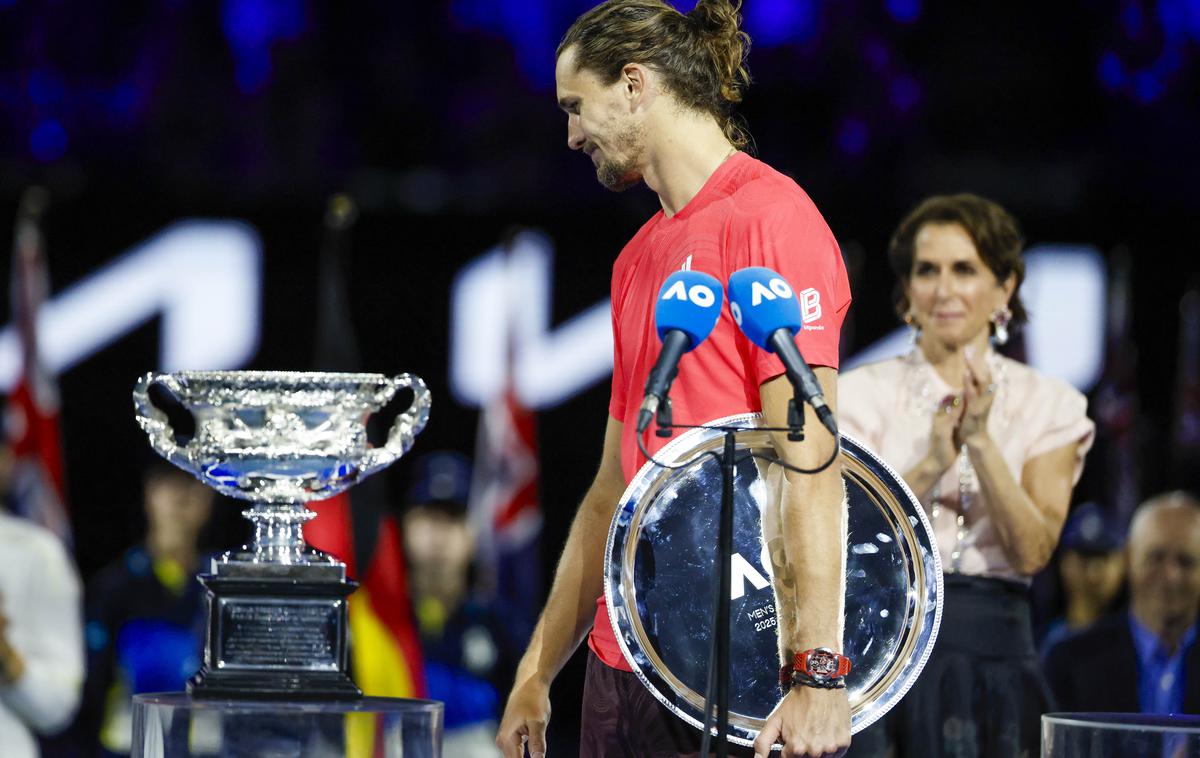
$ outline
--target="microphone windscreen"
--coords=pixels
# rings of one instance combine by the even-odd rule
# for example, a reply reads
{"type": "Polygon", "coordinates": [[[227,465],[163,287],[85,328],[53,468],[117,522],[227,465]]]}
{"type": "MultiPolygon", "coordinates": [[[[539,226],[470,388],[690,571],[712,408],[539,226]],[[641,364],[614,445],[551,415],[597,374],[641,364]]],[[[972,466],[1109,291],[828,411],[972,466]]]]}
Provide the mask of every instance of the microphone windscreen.
{"type": "Polygon", "coordinates": [[[689,351],[705,340],[713,330],[720,315],[723,299],[723,291],[720,283],[716,278],[698,271],[679,271],[670,275],[660,289],[655,310],[655,325],[661,341],[668,331],[679,330],[686,334],[690,340],[689,351]]]}
{"type": "Polygon", "coordinates": [[[799,304],[789,283],[775,271],[764,267],[747,267],[734,272],[730,277],[727,288],[732,316],[745,335],[757,346],[769,352],[774,352],[768,341],[769,337],[779,329],[784,328],[796,333],[800,331],[802,324],[799,304]]]}

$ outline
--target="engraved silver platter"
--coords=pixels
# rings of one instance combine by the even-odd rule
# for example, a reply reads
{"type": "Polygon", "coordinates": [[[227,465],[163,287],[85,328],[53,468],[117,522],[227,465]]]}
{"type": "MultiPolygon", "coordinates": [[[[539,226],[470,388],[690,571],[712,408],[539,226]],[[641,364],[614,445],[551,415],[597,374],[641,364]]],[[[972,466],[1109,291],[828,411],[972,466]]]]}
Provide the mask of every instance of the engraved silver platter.
{"type": "MultiPolygon", "coordinates": [[[[654,456],[663,464],[686,466],[673,470],[648,461],[630,482],[611,525],[606,552],[605,593],[614,630],[625,658],[651,693],[677,716],[701,730],[709,649],[721,484],[720,462],[706,452],[721,452],[723,433],[702,427],[682,434],[654,456]]],[[[940,622],[941,566],[925,511],[897,473],[855,439],[842,434],[842,462],[849,503],[844,649],[855,665],[847,678],[854,734],[881,718],[912,686],[931,652],[940,622]]],[[[760,514],[765,504],[777,502],[781,470],[768,432],[756,428],[736,434],[739,454],[736,466],[731,601],[730,742],[750,746],[779,698],[776,623],[768,560],[761,532],[760,514]]],[[[758,413],[713,420],[708,426],[762,426],[758,413]]]]}

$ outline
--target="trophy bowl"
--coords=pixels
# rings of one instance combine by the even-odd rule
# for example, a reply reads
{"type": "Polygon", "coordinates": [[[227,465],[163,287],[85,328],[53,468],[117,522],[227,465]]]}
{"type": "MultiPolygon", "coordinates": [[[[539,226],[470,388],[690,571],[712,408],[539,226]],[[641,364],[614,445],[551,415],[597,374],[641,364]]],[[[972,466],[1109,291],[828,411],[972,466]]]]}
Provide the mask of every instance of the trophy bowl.
{"type": "Polygon", "coordinates": [[[391,378],[380,374],[252,371],[187,371],[175,373],[147,373],[136,384],[133,396],[138,421],[158,453],[226,495],[259,503],[299,503],[331,497],[355,484],[361,478],[382,469],[406,452],[429,418],[430,396],[422,380],[407,373],[391,378]],[[414,391],[413,405],[395,420],[384,448],[372,448],[367,441],[366,419],[386,405],[404,387],[414,391]],[[181,409],[194,418],[195,430],[188,440],[181,440],[180,431],[169,426],[168,412],[181,409]]]}
{"type": "Polygon", "coordinates": [[[147,373],[138,380],[132,393],[136,418],[157,453],[223,494],[250,502],[243,514],[254,528],[252,543],[213,559],[211,573],[199,576],[208,591],[209,624],[204,666],[188,686],[193,694],[205,696],[361,697],[346,673],[346,600],[357,584],[347,580],[343,562],[306,546],[302,525],[316,515],[304,504],[332,497],[394,462],[409,450],[429,418],[430,394],[421,378],[406,373],[391,378],[381,374],[254,371],[187,371],[172,373],[147,373]],[[412,390],[414,400],[392,423],[385,445],[374,448],[367,439],[367,420],[403,389],[412,390]]]}

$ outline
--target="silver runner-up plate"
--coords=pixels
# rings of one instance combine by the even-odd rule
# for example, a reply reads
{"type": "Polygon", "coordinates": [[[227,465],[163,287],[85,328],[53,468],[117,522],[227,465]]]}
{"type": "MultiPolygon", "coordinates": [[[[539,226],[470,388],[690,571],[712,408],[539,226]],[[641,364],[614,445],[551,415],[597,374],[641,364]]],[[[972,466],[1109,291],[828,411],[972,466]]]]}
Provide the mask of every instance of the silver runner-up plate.
{"type": "MultiPolygon", "coordinates": [[[[628,663],[651,693],[681,719],[701,730],[711,630],[722,475],[717,455],[722,451],[723,433],[708,427],[685,432],[654,456],[675,470],[648,460],[629,484],[609,530],[605,567],[605,593],[616,637],[628,663]]],[[[847,680],[854,734],[878,720],[903,697],[920,673],[933,647],[941,617],[942,573],[929,522],[919,503],[897,473],[855,439],[842,434],[842,463],[849,504],[843,651],[854,663],[847,680]]],[[[746,414],[714,420],[708,426],[755,427],[737,434],[738,461],[736,466],[731,599],[730,743],[750,746],[780,698],[774,591],[760,517],[764,505],[778,503],[782,467],[759,414],[746,414]]]]}

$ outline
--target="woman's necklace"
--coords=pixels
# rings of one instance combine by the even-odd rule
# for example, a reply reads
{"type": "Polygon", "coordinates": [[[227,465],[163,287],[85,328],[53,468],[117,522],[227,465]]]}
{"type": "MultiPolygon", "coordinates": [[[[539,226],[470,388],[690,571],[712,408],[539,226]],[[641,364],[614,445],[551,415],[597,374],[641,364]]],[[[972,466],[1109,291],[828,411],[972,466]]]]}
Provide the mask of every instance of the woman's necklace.
{"type": "MultiPolygon", "coordinates": [[[[955,572],[960,569],[963,543],[969,532],[966,522],[966,516],[973,492],[977,490],[976,475],[965,444],[960,447],[955,464],[958,482],[958,506],[956,521],[955,543],[950,555],[949,565],[945,570],[955,572]]],[[[931,519],[936,522],[941,512],[941,482],[939,478],[931,491],[932,503],[930,509],[931,519]]]]}
{"type": "MultiPolygon", "coordinates": [[[[956,572],[960,570],[963,547],[970,532],[967,522],[967,514],[974,496],[978,489],[978,479],[967,448],[964,443],[959,449],[955,464],[957,479],[957,506],[955,540],[945,571],[956,572]]],[[[919,347],[915,347],[911,355],[910,374],[912,380],[909,392],[909,409],[926,420],[939,410],[941,396],[935,398],[934,377],[936,370],[925,358],[919,347]]],[[[1007,387],[1007,367],[998,354],[990,350],[985,355],[996,390],[989,413],[989,423],[995,417],[1006,419],[1004,411],[995,412],[997,408],[1003,409],[1003,400],[1007,387]]],[[[935,525],[941,514],[941,476],[931,490],[929,512],[931,520],[935,525]]]]}

